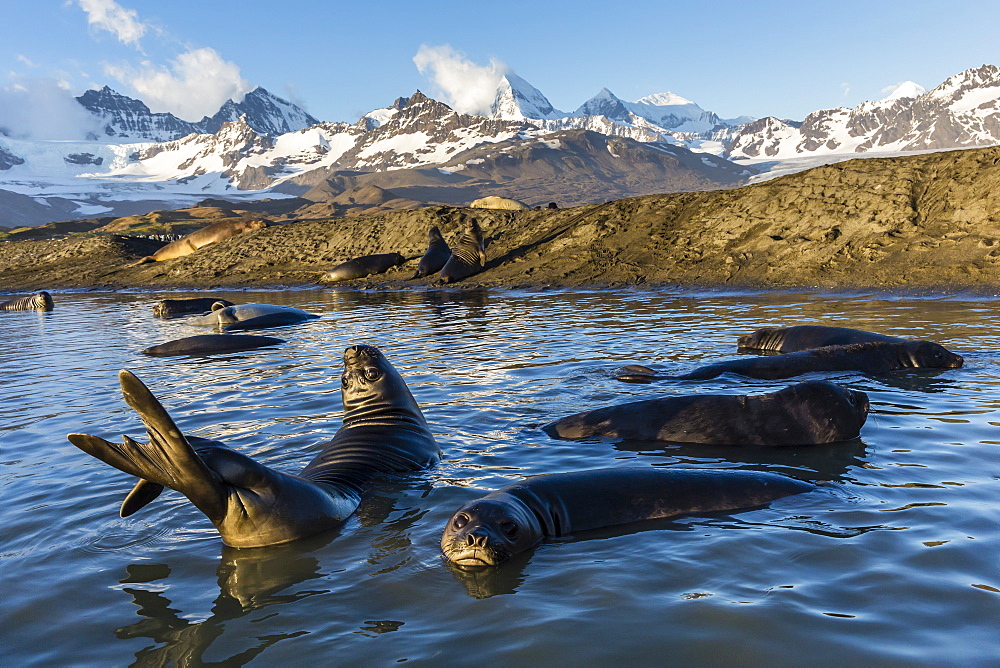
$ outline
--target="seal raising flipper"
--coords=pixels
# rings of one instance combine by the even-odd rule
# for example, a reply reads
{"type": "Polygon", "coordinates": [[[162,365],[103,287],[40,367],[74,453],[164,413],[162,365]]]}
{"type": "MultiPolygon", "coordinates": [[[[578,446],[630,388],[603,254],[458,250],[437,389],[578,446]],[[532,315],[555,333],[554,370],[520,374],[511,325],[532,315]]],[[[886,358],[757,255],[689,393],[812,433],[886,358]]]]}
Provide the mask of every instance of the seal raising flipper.
{"type": "Polygon", "coordinates": [[[235,547],[255,547],[291,541],[335,527],[355,511],[368,484],[377,474],[413,471],[429,467],[439,460],[439,451],[420,410],[399,374],[377,349],[370,346],[354,346],[345,350],[342,392],[345,413],[343,426],[298,476],[276,471],[213,441],[187,440],[158,400],[134,375],[124,369],[119,375],[125,401],[141,416],[151,442],[142,444],[126,436],[121,446],[88,434],[70,434],[68,438],[77,447],[112,466],[141,479],[123,503],[121,513],[125,517],[151,502],[165,486],[183,493],[213,522],[226,544],[235,547]]]}

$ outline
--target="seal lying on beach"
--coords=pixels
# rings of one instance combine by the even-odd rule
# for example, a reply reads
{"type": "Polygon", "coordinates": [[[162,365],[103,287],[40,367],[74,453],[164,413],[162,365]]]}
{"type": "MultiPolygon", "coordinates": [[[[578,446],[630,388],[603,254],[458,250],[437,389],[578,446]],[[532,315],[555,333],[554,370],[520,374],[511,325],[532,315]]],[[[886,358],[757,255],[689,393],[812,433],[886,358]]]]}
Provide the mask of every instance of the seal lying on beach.
{"type": "Polygon", "coordinates": [[[188,255],[205,246],[248,232],[264,228],[270,226],[265,220],[240,220],[228,220],[212,224],[200,229],[162,247],[152,255],[143,258],[131,266],[172,259],[188,255]]]}
{"type": "Polygon", "coordinates": [[[684,380],[701,380],[714,378],[725,373],[731,373],[759,379],[780,379],[817,371],[855,371],[876,375],[909,368],[960,368],[964,362],[962,357],[935,343],[922,341],[903,341],[899,342],[875,342],[825,347],[797,352],[763,357],[752,357],[720,362],[701,367],[683,375],[659,376],[654,370],[638,365],[628,365],[616,371],[616,378],[628,382],[648,382],[665,379],[684,380]]]}
{"type": "Polygon", "coordinates": [[[141,353],[151,356],[163,356],[194,355],[244,351],[284,343],[282,339],[264,336],[223,334],[209,334],[192,336],[174,340],[144,349],[141,353]]]}
{"type": "Polygon", "coordinates": [[[756,395],[699,395],[675,396],[625,403],[570,415],[543,427],[550,436],[566,439],[577,439],[595,436],[633,440],[726,445],[785,446],[830,443],[857,438],[867,417],[869,401],[865,393],[848,389],[827,381],[811,381],[793,385],[776,392],[756,395]]]}
{"type": "Polygon", "coordinates": [[[419,261],[417,269],[411,279],[421,278],[440,271],[445,265],[451,256],[451,250],[441,233],[438,227],[435,226],[430,228],[428,235],[428,247],[424,254],[419,261]]]}
{"type": "Polygon", "coordinates": [[[211,313],[198,318],[191,319],[189,323],[193,325],[215,327],[228,331],[233,330],[265,328],[298,323],[303,321],[321,317],[294,307],[266,304],[246,304],[225,306],[221,301],[213,304],[211,313]]]}
{"type": "Polygon", "coordinates": [[[439,461],[440,452],[421,412],[401,376],[376,348],[361,344],[345,350],[342,394],[344,409],[343,426],[312,461],[297,475],[281,473],[226,447],[192,446],[153,394],[131,373],[123,369],[119,375],[125,402],[141,416],[151,442],[142,444],[125,436],[122,446],[88,434],[69,433],[68,440],[85,452],[126,473],[141,478],[123,506],[131,514],[156,497],[164,486],[181,492],[213,522],[226,544],[235,547],[254,547],[277,544],[312,535],[337,526],[355,511],[366,488],[378,474],[424,470],[439,461]]]}
{"type": "Polygon", "coordinates": [[[213,304],[221,304],[224,306],[231,306],[235,304],[226,300],[211,298],[189,298],[187,299],[165,299],[158,302],[153,306],[153,313],[154,317],[163,318],[168,318],[180,315],[195,314],[204,314],[212,311],[213,304]]]}
{"type": "Polygon", "coordinates": [[[362,278],[370,275],[383,273],[393,267],[403,264],[406,260],[400,253],[375,254],[358,257],[339,264],[321,277],[319,281],[328,282],[334,282],[362,278]]]}
{"type": "Polygon", "coordinates": [[[812,490],[814,485],[776,474],[752,471],[728,470],[641,468],[618,468],[536,476],[507,486],[462,506],[450,519],[441,537],[441,549],[446,558],[460,566],[498,566],[515,554],[532,548],[546,538],[557,538],[584,531],[686,514],[757,507],[779,498],[812,490]]]}
{"type": "Polygon", "coordinates": [[[0,302],[0,311],[25,311],[29,310],[50,311],[54,309],[54,303],[49,293],[44,291],[40,291],[28,295],[0,302]]]}
{"type": "Polygon", "coordinates": [[[907,340],[898,337],[848,328],[811,325],[794,326],[777,328],[768,327],[759,329],[738,339],[738,350],[750,350],[771,351],[784,353],[795,352],[833,345],[845,345],[880,341],[897,342],[907,340]]]}
{"type": "Polygon", "coordinates": [[[470,218],[465,231],[461,235],[449,258],[439,274],[441,281],[446,284],[455,282],[479,273],[486,264],[485,244],[483,234],[476,218],[470,218]]]}

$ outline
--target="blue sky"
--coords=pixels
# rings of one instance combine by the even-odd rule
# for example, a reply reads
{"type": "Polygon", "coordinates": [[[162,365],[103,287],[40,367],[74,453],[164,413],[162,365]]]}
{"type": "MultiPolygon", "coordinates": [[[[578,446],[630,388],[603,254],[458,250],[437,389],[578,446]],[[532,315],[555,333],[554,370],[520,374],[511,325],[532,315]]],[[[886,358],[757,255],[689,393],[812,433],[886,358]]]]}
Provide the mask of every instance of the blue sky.
{"type": "Polygon", "coordinates": [[[605,86],[626,100],[669,90],[727,118],[742,115],[801,119],[811,111],[885,97],[893,85],[910,79],[930,90],[950,75],[985,63],[1000,64],[1000,3],[993,0],[942,3],[914,1],[762,2],[650,2],[635,0],[626,3],[425,1],[341,2],[261,2],[257,0],[0,0],[5,27],[0,46],[0,104],[45,103],[62,91],[78,94],[92,86],[106,84],[123,93],[143,99],[156,111],[170,111],[192,121],[214,111],[223,100],[257,84],[298,103],[320,120],[349,121],[418,89],[447,101],[448,91],[435,84],[434,74],[451,71],[456,86],[499,71],[511,70],[541,90],[556,107],[570,112],[605,86]],[[426,53],[447,54],[420,72],[413,59],[423,46],[426,53]]]}

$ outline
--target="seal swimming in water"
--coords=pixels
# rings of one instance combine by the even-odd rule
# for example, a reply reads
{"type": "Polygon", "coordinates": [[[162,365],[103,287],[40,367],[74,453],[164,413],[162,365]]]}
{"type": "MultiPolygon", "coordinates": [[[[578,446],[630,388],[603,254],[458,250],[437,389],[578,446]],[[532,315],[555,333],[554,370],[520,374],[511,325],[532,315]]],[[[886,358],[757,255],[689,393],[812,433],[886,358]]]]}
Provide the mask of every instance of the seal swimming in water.
{"type": "Polygon", "coordinates": [[[342,427],[311,462],[297,475],[279,472],[233,450],[215,445],[192,445],[153,394],[131,373],[124,369],[118,374],[126,403],[140,415],[151,442],[139,443],[125,435],[122,446],[87,434],[71,433],[67,437],[76,447],[114,467],[141,479],[123,504],[122,513],[131,514],[155,498],[165,486],[182,493],[214,523],[226,545],[243,548],[277,544],[309,536],[337,526],[355,511],[366,488],[378,474],[408,472],[429,468],[439,460],[440,452],[417,404],[399,373],[376,348],[364,344],[345,349],[342,382],[344,415],[342,427]]]}
{"type": "Polygon", "coordinates": [[[675,396],[625,403],[570,415],[543,427],[550,436],[566,439],[576,439],[594,436],[632,440],[725,445],[786,446],[832,443],[857,438],[867,417],[869,401],[865,393],[848,389],[827,381],[811,381],[792,385],[776,392],[756,395],[701,395],[675,396]]]}
{"type": "Polygon", "coordinates": [[[773,473],[734,470],[640,468],[616,468],[536,476],[507,486],[462,506],[450,519],[441,537],[441,551],[450,561],[463,566],[498,566],[515,554],[532,548],[546,538],[557,538],[584,531],[688,514],[756,507],[782,497],[812,490],[814,485],[773,473]]]}
{"type": "Polygon", "coordinates": [[[962,357],[935,343],[922,341],[882,342],[830,346],[773,356],[745,358],[720,362],[698,368],[688,373],[674,376],[659,376],[651,369],[637,365],[624,366],[616,372],[617,379],[629,382],[648,382],[665,379],[684,380],[701,380],[714,378],[725,373],[732,373],[758,379],[781,379],[816,371],[856,371],[876,375],[911,368],[960,368],[964,362],[962,357]],[[643,370],[653,373],[644,374],[643,370]]]}
{"type": "Polygon", "coordinates": [[[165,299],[158,302],[153,306],[153,313],[154,317],[163,318],[168,318],[180,315],[193,314],[204,314],[211,311],[214,304],[221,304],[224,306],[231,306],[235,304],[226,300],[211,298],[189,298],[187,299],[165,299]]]}
{"type": "Polygon", "coordinates": [[[480,272],[485,265],[486,261],[485,247],[483,234],[478,222],[475,218],[470,218],[466,228],[460,237],[452,253],[439,274],[441,281],[445,284],[456,282],[480,272]]]}
{"type": "Polygon", "coordinates": [[[375,254],[358,257],[339,264],[321,277],[319,281],[328,282],[334,282],[362,278],[370,275],[383,273],[389,269],[403,263],[407,260],[397,252],[392,253],[375,254]]]}
{"type": "Polygon", "coordinates": [[[421,278],[440,271],[445,265],[451,256],[451,250],[441,233],[438,227],[432,226],[428,233],[428,247],[421,259],[415,272],[411,279],[421,278]]]}
{"type": "Polygon", "coordinates": [[[0,302],[0,311],[25,311],[29,310],[44,311],[50,311],[54,309],[54,304],[50,294],[45,291],[40,291],[28,295],[0,302]]]}
{"type": "Polygon", "coordinates": [[[269,227],[269,222],[262,220],[246,220],[241,219],[223,221],[206,226],[162,247],[152,255],[143,258],[130,266],[172,259],[188,255],[205,246],[248,232],[269,227]]]}
{"type": "Polygon", "coordinates": [[[283,339],[273,337],[249,335],[217,334],[191,336],[174,340],[144,349],[141,353],[151,356],[169,356],[219,353],[244,351],[284,343],[283,339]]]}
{"type": "Polygon", "coordinates": [[[795,352],[833,345],[845,345],[880,341],[899,342],[907,339],[856,329],[828,326],[806,325],[776,328],[770,327],[759,329],[738,339],[738,350],[749,350],[771,351],[783,353],[795,352]]]}
{"type": "Polygon", "coordinates": [[[215,327],[228,331],[233,330],[265,328],[298,323],[306,320],[318,318],[319,316],[294,307],[266,304],[246,304],[226,306],[220,301],[213,304],[211,313],[189,321],[192,325],[215,327]]]}

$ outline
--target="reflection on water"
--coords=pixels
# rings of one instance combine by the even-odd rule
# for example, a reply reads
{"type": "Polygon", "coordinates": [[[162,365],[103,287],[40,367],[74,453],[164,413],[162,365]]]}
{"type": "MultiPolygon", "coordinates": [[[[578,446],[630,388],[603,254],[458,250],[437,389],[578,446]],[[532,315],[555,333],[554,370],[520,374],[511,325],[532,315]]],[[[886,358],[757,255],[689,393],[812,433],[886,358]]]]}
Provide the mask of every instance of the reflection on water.
{"type": "Polygon", "coordinates": [[[1000,589],[995,559],[1000,533],[995,514],[1000,486],[1000,300],[987,298],[661,290],[499,292],[494,291],[219,291],[229,301],[287,304],[321,314],[318,320],[268,331],[288,342],[272,349],[194,358],[146,358],[142,348],[202,332],[181,319],[155,320],[150,307],[159,299],[204,293],[57,293],[55,311],[0,313],[0,522],[0,630],[10,664],[219,665],[337,663],[463,663],[481,654],[500,664],[618,665],[624,655],[636,663],[765,663],[987,664],[1000,654],[994,620],[1000,589]],[[341,529],[291,544],[245,551],[224,547],[206,517],[173,491],[124,520],[116,509],[135,481],[76,450],[64,436],[78,430],[118,440],[120,433],[143,437],[142,425],[122,401],[115,374],[127,367],[147,383],[188,435],[215,439],[283,472],[300,471],[341,424],[339,373],[344,347],[365,341],[379,346],[407,380],[445,454],[434,470],[384,479],[341,529]],[[691,393],[755,394],[777,390],[785,383],[726,376],[703,382],[624,385],[609,373],[626,362],[641,361],[663,370],[689,368],[736,355],[736,339],[762,326],[832,324],[937,341],[966,357],[965,368],[871,377],[842,371],[829,378],[870,395],[872,411],[859,440],[797,449],[552,440],[538,426],[565,415],[612,403],[691,393]],[[765,470],[819,483],[819,490],[748,511],[683,517],[594,532],[544,544],[500,568],[467,570],[448,564],[439,553],[440,531],[457,506],[510,482],[541,473],[635,465],[765,470]]]}

